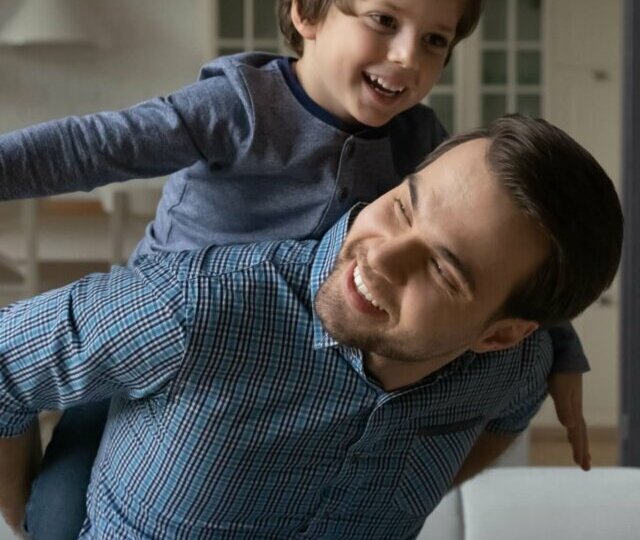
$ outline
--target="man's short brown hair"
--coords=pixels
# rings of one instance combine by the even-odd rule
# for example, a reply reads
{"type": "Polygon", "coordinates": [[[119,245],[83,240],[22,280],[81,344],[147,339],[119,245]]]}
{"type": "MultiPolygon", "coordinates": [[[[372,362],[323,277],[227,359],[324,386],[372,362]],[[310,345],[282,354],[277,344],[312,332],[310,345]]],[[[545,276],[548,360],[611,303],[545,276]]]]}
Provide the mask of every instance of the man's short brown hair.
{"type": "MultiPolygon", "coordinates": [[[[309,21],[314,24],[322,22],[325,18],[332,4],[345,13],[352,14],[352,0],[296,0],[301,19],[309,21]]],[[[293,0],[278,0],[277,13],[281,31],[288,46],[299,56],[303,55],[304,42],[302,37],[296,29],[291,20],[291,12],[293,0]]],[[[451,53],[456,44],[470,35],[478,24],[486,0],[466,0],[466,9],[456,28],[456,33],[448,52],[446,62],[450,60],[451,53]]]]}
{"type": "Polygon", "coordinates": [[[451,149],[465,142],[481,138],[490,140],[486,156],[489,169],[520,210],[548,239],[551,248],[545,261],[529,276],[516,286],[500,310],[493,316],[492,320],[515,317],[538,322],[542,325],[549,326],[574,318],[595,301],[614,279],[620,262],[623,236],[623,215],[613,182],[591,154],[560,129],[541,119],[535,119],[515,114],[499,118],[488,126],[451,137],[432,152],[418,169],[424,168],[451,149]]]}

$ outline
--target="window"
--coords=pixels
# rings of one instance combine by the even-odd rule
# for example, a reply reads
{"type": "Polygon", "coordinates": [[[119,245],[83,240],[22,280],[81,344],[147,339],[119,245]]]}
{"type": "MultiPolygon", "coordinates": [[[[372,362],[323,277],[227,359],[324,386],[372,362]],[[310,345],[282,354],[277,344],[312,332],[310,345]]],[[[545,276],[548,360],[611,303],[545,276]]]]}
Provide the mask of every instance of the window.
{"type": "Polygon", "coordinates": [[[276,53],[283,51],[275,10],[275,2],[271,0],[211,0],[213,4],[214,16],[218,22],[214,31],[213,56],[227,55],[239,52],[257,50],[276,53]]]}
{"type": "Polygon", "coordinates": [[[510,112],[518,112],[533,116],[541,116],[542,88],[541,0],[493,0],[488,2],[479,30],[481,34],[481,81],[480,88],[481,110],[481,122],[485,125],[497,117],[510,112]]]}

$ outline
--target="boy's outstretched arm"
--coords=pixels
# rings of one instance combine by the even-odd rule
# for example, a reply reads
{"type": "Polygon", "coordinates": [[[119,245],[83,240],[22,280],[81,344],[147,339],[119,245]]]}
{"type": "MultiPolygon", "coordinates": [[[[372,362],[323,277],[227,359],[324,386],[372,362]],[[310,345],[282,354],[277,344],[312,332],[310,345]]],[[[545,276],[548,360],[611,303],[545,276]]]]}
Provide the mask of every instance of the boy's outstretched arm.
{"type": "Polygon", "coordinates": [[[553,343],[554,358],[553,369],[548,380],[549,392],[553,400],[558,419],[565,428],[567,433],[567,437],[572,449],[573,461],[585,471],[590,470],[591,464],[587,426],[583,414],[582,391],[582,375],[590,369],[578,336],[571,324],[567,322],[548,329],[553,343]]]}
{"type": "Polygon", "coordinates": [[[122,111],[105,112],[84,116],[73,116],[39,124],[12,132],[0,135],[0,200],[5,200],[46,196],[76,191],[88,191],[103,185],[135,178],[146,178],[166,175],[189,166],[202,157],[200,150],[195,146],[179,112],[170,99],[156,98],[122,111]]]}
{"type": "Polygon", "coordinates": [[[24,434],[11,438],[4,439],[0,438],[0,512],[8,525],[19,536],[23,535],[22,525],[25,513],[25,508],[30,492],[31,484],[37,473],[41,459],[41,452],[39,426],[37,419],[24,434]]]}

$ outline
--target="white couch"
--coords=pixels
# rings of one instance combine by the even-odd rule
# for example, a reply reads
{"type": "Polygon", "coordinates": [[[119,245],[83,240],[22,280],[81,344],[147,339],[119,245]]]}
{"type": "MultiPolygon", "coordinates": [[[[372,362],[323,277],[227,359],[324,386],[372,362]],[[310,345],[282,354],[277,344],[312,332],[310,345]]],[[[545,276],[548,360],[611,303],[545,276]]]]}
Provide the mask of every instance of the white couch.
{"type": "Polygon", "coordinates": [[[595,468],[586,473],[577,468],[506,467],[487,470],[449,493],[428,519],[418,540],[640,540],[640,468],[595,468]]]}
{"type": "MultiPolygon", "coordinates": [[[[429,518],[418,540],[640,540],[640,469],[626,468],[596,468],[587,473],[575,468],[504,467],[489,470],[449,493],[429,518]]],[[[3,523],[0,518],[0,540],[15,540],[3,523]]]]}

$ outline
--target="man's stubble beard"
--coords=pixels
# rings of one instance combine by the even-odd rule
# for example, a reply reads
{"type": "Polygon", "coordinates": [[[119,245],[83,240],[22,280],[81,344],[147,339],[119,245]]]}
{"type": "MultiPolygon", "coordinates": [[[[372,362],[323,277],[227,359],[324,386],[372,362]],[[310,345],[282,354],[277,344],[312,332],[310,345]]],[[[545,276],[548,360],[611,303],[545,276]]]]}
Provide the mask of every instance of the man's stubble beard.
{"type": "Polygon", "coordinates": [[[348,311],[345,307],[347,301],[343,298],[341,281],[344,275],[345,269],[354,258],[355,254],[361,250],[359,243],[349,246],[341,252],[334,268],[329,276],[321,286],[315,299],[315,308],[323,326],[330,336],[340,344],[360,349],[366,353],[373,353],[398,362],[412,363],[422,361],[401,347],[390,342],[380,329],[372,327],[368,329],[358,327],[354,319],[349,317],[348,311]]]}

